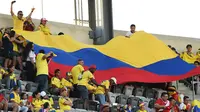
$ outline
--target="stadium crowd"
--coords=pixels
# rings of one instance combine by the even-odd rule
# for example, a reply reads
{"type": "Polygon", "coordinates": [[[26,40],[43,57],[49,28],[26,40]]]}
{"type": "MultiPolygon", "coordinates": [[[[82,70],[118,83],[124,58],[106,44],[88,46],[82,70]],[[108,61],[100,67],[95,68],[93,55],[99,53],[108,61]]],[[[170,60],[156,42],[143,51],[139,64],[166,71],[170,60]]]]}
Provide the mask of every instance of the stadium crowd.
{"type": "MultiPolygon", "coordinates": [[[[13,112],[55,112],[65,112],[70,111],[73,105],[73,101],[69,98],[72,97],[83,99],[84,105],[85,110],[88,104],[88,100],[96,100],[100,103],[102,112],[107,112],[111,111],[110,107],[108,106],[112,104],[109,93],[114,85],[117,85],[117,79],[114,77],[104,81],[99,85],[95,80],[94,74],[97,69],[96,65],[91,65],[88,69],[84,69],[84,60],[81,59],[77,60],[77,64],[70,71],[66,73],[66,78],[60,78],[61,71],[57,68],[55,68],[55,73],[53,77],[49,77],[48,63],[57,55],[52,52],[47,53],[41,49],[38,54],[35,54],[34,49],[34,42],[26,42],[22,35],[17,34],[14,30],[20,30],[33,31],[38,30],[42,31],[46,35],[51,35],[50,29],[47,26],[47,20],[44,18],[41,19],[41,22],[38,28],[35,28],[35,26],[31,19],[31,16],[35,9],[33,7],[30,13],[25,19],[22,11],[18,11],[17,15],[14,14],[13,9],[13,4],[17,1],[11,1],[11,14],[13,21],[13,28],[1,29],[1,54],[4,58],[4,62],[0,69],[0,85],[2,89],[7,89],[12,92],[10,92],[9,99],[6,99],[4,95],[0,95],[0,108],[6,112],[8,111],[9,104],[13,112]],[[38,84],[37,92],[36,90],[31,97],[27,95],[26,91],[22,90],[22,81],[32,81],[38,84]],[[59,104],[59,109],[54,109],[54,100],[47,95],[50,94],[60,96],[58,100],[59,104]],[[25,74],[22,74],[19,78],[14,72],[15,68],[21,71],[25,74]]],[[[173,85],[167,88],[167,92],[162,92],[161,97],[156,99],[154,107],[156,112],[191,112],[192,106],[189,102],[189,97],[178,93],[173,85]]],[[[193,46],[187,44],[187,51],[180,54],[180,57],[184,60],[190,63],[195,63],[195,65],[199,66],[198,58],[199,52],[197,55],[193,55],[191,51],[193,46]]],[[[144,101],[139,101],[137,112],[147,112],[144,101]]],[[[128,37],[135,32],[135,25],[130,25],[131,31],[126,34],[126,37],[128,37]]],[[[126,105],[123,111],[130,112],[132,107],[126,105]]],[[[169,46],[174,51],[178,54],[178,53],[173,47],[169,46]]],[[[65,35],[61,31],[58,35],[65,35]]],[[[118,109],[117,112],[122,112],[122,110],[118,109]]]]}

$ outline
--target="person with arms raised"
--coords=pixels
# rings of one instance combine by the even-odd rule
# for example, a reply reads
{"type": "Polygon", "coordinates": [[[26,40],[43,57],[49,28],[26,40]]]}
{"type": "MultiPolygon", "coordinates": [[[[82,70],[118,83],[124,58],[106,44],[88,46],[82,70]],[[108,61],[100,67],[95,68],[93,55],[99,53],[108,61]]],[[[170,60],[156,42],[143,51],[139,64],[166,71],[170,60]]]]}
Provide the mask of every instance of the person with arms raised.
{"type": "Polygon", "coordinates": [[[31,12],[30,13],[27,17],[24,18],[23,16],[23,12],[22,11],[18,11],[17,16],[14,14],[13,9],[13,4],[17,1],[12,1],[11,3],[11,7],[10,12],[13,20],[14,26],[13,24],[14,28],[14,29],[21,30],[23,30],[23,26],[25,21],[29,18],[31,18],[33,11],[34,13],[35,8],[32,8],[31,12]]]}

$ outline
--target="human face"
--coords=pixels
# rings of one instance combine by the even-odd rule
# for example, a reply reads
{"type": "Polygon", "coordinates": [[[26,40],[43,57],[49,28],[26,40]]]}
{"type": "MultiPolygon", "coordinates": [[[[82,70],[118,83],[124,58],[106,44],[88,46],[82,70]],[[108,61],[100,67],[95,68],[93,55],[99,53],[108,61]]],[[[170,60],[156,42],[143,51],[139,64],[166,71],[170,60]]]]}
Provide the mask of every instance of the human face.
{"type": "Polygon", "coordinates": [[[55,75],[58,76],[60,76],[60,71],[57,71],[55,75]]]}
{"type": "Polygon", "coordinates": [[[189,98],[187,98],[184,100],[184,104],[188,104],[189,102],[189,98]]]}
{"type": "Polygon", "coordinates": [[[171,102],[172,105],[175,105],[176,103],[177,102],[173,99],[171,102]]]}
{"type": "Polygon", "coordinates": [[[144,111],[142,110],[145,110],[145,106],[141,106],[140,109],[140,110],[144,111]]]}
{"type": "Polygon", "coordinates": [[[41,23],[43,23],[41,24],[45,26],[46,25],[46,21],[43,20],[41,23]]]}
{"type": "Polygon", "coordinates": [[[167,101],[168,97],[168,95],[166,93],[163,97],[162,95],[162,100],[165,101],[167,101]]]}
{"type": "Polygon", "coordinates": [[[192,47],[188,47],[187,50],[189,52],[193,51],[192,50],[192,47]]]}
{"type": "Polygon", "coordinates": [[[77,63],[83,66],[84,65],[84,61],[80,61],[77,63]]]}
{"type": "Polygon", "coordinates": [[[135,32],[135,26],[132,26],[131,28],[131,32],[135,32]]]}
{"type": "Polygon", "coordinates": [[[27,94],[24,94],[23,97],[23,99],[27,99],[27,94]]]}
{"type": "Polygon", "coordinates": [[[20,91],[19,87],[16,91],[16,93],[19,93],[20,91]]]}
{"type": "Polygon", "coordinates": [[[40,94],[39,92],[36,96],[36,99],[39,99],[40,98],[40,94]]]}
{"type": "Polygon", "coordinates": [[[19,19],[22,19],[23,17],[23,12],[21,11],[19,11],[17,16],[18,16],[19,19]]]}

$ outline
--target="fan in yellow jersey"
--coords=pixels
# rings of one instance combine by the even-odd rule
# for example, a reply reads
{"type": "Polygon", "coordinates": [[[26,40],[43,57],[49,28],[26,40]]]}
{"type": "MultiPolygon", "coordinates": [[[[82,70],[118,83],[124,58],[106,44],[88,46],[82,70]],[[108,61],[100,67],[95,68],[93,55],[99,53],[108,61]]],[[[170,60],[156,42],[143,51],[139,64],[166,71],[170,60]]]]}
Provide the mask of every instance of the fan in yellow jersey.
{"type": "Polygon", "coordinates": [[[63,78],[60,80],[60,76],[61,72],[60,69],[56,69],[55,72],[55,76],[51,78],[51,86],[52,86],[50,90],[51,90],[51,94],[58,94],[59,93],[59,89],[67,87],[67,88],[72,89],[72,83],[67,80],[63,78]]]}
{"type": "Polygon", "coordinates": [[[186,47],[187,51],[186,51],[182,53],[181,53],[180,57],[185,61],[188,63],[193,64],[194,64],[195,61],[199,60],[197,55],[196,57],[192,52],[192,45],[188,44],[186,47]]]}
{"type": "Polygon", "coordinates": [[[71,69],[71,71],[73,82],[74,94],[73,95],[74,97],[78,97],[78,95],[77,92],[78,94],[77,90],[78,76],[84,72],[84,66],[83,68],[84,62],[82,59],[79,59],[78,62],[78,64],[71,69]]]}
{"type": "Polygon", "coordinates": [[[42,100],[43,104],[47,103],[45,102],[49,103],[49,105],[50,111],[48,112],[55,112],[55,109],[53,107],[54,102],[53,99],[48,97],[45,91],[43,91],[40,93],[42,100]]]}
{"type": "Polygon", "coordinates": [[[72,102],[70,98],[68,97],[68,93],[67,89],[61,89],[60,93],[61,97],[59,98],[59,102],[60,110],[65,111],[63,112],[67,112],[71,110],[72,102]]]}
{"type": "Polygon", "coordinates": [[[40,84],[38,85],[38,89],[41,93],[41,91],[46,91],[48,88],[48,73],[49,75],[48,67],[47,58],[49,57],[53,57],[54,55],[54,53],[52,52],[50,52],[47,54],[46,55],[44,50],[40,50],[36,58],[36,66],[37,70],[36,79],[36,83],[40,84]]]}
{"type": "Polygon", "coordinates": [[[14,14],[13,9],[13,4],[17,1],[12,1],[11,4],[11,8],[10,12],[13,19],[14,26],[13,24],[14,28],[14,29],[21,30],[23,30],[23,26],[25,21],[26,21],[26,19],[31,17],[32,14],[35,9],[36,8],[32,8],[32,9],[29,15],[25,18],[23,16],[23,12],[22,11],[18,11],[17,16],[14,14]]]}
{"type": "Polygon", "coordinates": [[[45,35],[51,35],[50,29],[48,28],[46,24],[47,22],[46,18],[42,18],[40,22],[40,24],[38,28],[41,32],[42,31],[45,35]]]}
{"type": "Polygon", "coordinates": [[[101,83],[101,86],[98,86],[95,93],[97,99],[100,103],[101,105],[105,105],[106,103],[105,94],[107,96],[109,104],[110,102],[110,98],[108,93],[110,89],[111,86],[117,84],[117,82],[116,78],[112,77],[110,80],[106,80],[101,83]]]}
{"type": "Polygon", "coordinates": [[[80,96],[79,97],[83,99],[88,99],[88,89],[87,88],[89,84],[88,84],[90,81],[97,86],[99,85],[97,84],[93,75],[96,70],[96,66],[94,65],[93,65],[86,71],[82,73],[84,74],[80,74],[79,79],[78,86],[77,84],[77,89],[79,93],[80,96]]]}
{"type": "Polygon", "coordinates": [[[21,107],[21,100],[19,94],[19,89],[16,85],[13,89],[13,91],[10,95],[10,98],[9,96],[11,103],[12,101],[13,112],[20,112],[18,111],[27,112],[28,111],[28,107],[24,106],[21,107]]]}
{"type": "Polygon", "coordinates": [[[139,110],[136,112],[147,112],[147,110],[145,110],[145,102],[144,104],[143,102],[139,104],[139,110]]]}
{"type": "Polygon", "coordinates": [[[79,59],[78,62],[78,64],[71,69],[71,73],[73,78],[73,84],[76,85],[77,85],[78,81],[78,76],[84,72],[84,66],[83,68],[84,62],[82,59],[79,59]]]}
{"type": "Polygon", "coordinates": [[[32,104],[34,108],[34,111],[37,112],[42,108],[43,102],[41,99],[40,93],[41,92],[37,91],[33,93],[33,99],[32,104]]]}

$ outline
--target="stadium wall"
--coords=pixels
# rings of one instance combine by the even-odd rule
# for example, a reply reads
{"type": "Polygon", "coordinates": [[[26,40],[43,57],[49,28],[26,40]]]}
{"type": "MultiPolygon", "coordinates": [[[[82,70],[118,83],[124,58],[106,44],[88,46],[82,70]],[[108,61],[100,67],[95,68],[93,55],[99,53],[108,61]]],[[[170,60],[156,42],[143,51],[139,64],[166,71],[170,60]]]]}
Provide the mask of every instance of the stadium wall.
{"type": "MultiPolygon", "coordinates": [[[[88,27],[81,26],[77,26],[75,25],[62,23],[49,21],[48,24],[49,28],[50,27],[52,34],[58,34],[59,32],[63,32],[71,36],[78,41],[82,42],[86,44],[92,44],[93,42],[88,36],[88,31],[91,29],[88,27]]],[[[187,44],[192,44],[193,46],[194,51],[196,51],[199,47],[200,49],[199,42],[200,44],[200,39],[193,38],[187,37],[173,36],[167,35],[153,34],[165,43],[169,45],[171,45],[177,49],[178,51],[182,52],[187,44]]],[[[13,25],[12,20],[10,15],[0,14],[0,28],[3,27],[9,27],[13,25]]],[[[125,31],[115,30],[114,33],[115,36],[121,35],[125,35],[127,31],[125,31]]],[[[33,19],[34,24],[35,22],[36,28],[39,24],[40,20],[36,19],[33,19]]],[[[129,27],[130,26],[127,26],[127,30],[129,27]]]]}

